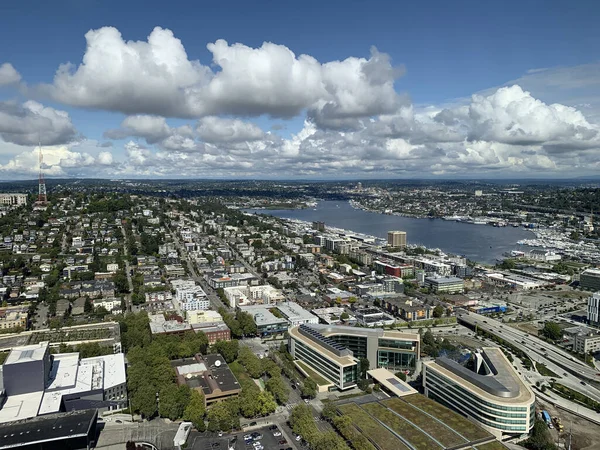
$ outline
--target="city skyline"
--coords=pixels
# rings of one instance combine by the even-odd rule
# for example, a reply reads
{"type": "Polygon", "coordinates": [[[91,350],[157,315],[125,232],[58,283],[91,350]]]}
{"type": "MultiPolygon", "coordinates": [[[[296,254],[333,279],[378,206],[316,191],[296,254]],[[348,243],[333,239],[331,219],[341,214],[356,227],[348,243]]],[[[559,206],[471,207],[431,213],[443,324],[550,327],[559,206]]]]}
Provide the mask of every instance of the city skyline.
{"type": "Polygon", "coordinates": [[[387,2],[365,5],[308,2],[302,5],[248,5],[237,1],[209,9],[187,2],[174,2],[166,12],[158,4],[130,2],[124,8],[114,2],[88,1],[41,5],[8,2],[0,6],[0,15],[9,19],[0,32],[3,45],[0,61],[0,180],[36,178],[38,138],[44,147],[45,177],[146,178],[365,179],[424,178],[569,178],[597,174],[600,145],[600,63],[592,56],[600,33],[591,21],[599,7],[590,1],[566,8],[565,3],[511,2],[495,6],[462,1],[451,8],[441,1],[412,7],[387,2]]]}

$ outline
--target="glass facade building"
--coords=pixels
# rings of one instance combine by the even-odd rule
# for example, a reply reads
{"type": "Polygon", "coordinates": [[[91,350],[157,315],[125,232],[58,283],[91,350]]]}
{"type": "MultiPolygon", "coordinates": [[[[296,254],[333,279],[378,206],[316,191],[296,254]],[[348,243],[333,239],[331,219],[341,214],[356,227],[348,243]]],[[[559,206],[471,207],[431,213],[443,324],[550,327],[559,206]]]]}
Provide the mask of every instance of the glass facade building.
{"type": "Polygon", "coordinates": [[[346,389],[356,384],[358,376],[358,360],[366,357],[369,361],[369,369],[385,368],[391,371],[406,370],[414,370],[419,356],[419,349],[420,343],[418,334],[397,332],[380,329],[371,329],[342,326],[311,325],[290,328],[289,333],[290,337],[289,344],[290,352],[294,358],[302,361],[341,389],[346,389]]]}
{"type": "Polygon", "coordinates": [[[535,421],[535,395],[523,382],[511,384],[519,378],[515,373],[507,373],[508,368],[502,367],[503,372],[500,377],[493,371],[484,376],[475,374],[471,380],[468,376],[461,377],[465,372],[451,370],[451,366],[437,364],[436,362],[425,362],[423,366],[423,384],[425,388],[425,394],[430,398],[460,413],[477,421],[499,438],[529,433],[535,421]],[[502,385],[498,378],[511,385],[510,389],[502,390],[497,387],[502,385]],[[489,393],[481,381],[474,378],[484,377],[489,384],[489,393]],[[498,389],[498,396],[491,393],[494,389],[498,389]],[[510,380],[507,376],[515,378],[510,380]],[[513,389],[517,385],[517,390],[513,389]]]}

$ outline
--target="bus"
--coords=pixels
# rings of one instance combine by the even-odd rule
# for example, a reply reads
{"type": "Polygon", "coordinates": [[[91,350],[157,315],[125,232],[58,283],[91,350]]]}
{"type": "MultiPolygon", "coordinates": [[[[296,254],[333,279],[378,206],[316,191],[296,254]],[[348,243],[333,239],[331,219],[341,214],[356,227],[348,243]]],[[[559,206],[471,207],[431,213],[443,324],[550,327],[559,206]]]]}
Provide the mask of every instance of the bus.
{"type": "Polygon", "coordinates": [[[551,418],[548,412],[544,410],[543,412],[542,410],[542,418],[546,423],[548,426],[552,425],[551,418]]]}

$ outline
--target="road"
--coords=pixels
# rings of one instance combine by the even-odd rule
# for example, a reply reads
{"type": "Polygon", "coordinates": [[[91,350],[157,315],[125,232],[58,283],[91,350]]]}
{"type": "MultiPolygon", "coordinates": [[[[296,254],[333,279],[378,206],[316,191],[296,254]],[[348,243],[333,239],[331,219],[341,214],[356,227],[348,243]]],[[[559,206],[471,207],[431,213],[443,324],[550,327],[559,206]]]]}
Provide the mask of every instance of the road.
{"type": "Polygon", "coordinates": [[[121,225],[121,229],[124,237],[123,247],[125,266],[125,272],[127,277],[130,294],[125,295],[126,307],[126,311],[131,312],[132,310],[131,292],[133,294],[133,285],[131,275],[131,271],[128,259],[128,240],[127,236],[126,231],[123,225],[121,225]]]}
{"type": "Polygon", "coordinates": [[[191,274],[191,278],[200,285],[206,294],[214,310],[217,310],[222,307],[230,311],[232,310],[228,305],[224,304],[214,291],[206,282],[203,278],[199,276],[196,270],[195,263],[189,256],[186,250],[175,233],[167,225],[167,229],[173,241],[178,249],[182,259],[186,259],[189,272],[191,274]]]}
{"type": "Polygon", "coordinates": [[[568,386],[582,393],[600,401],[600,390],[588,384],[590,382],[597,384],[600,380],[599,372],[568,353],[536,337],[490,318],[463,310],[457,312],[459,321],[486,331],[496,335],[527,354],[533,361],[545,364],[547,368],[564,378],[568,386]],[[581,380],[585,380],[583,385],[581,380]]]}

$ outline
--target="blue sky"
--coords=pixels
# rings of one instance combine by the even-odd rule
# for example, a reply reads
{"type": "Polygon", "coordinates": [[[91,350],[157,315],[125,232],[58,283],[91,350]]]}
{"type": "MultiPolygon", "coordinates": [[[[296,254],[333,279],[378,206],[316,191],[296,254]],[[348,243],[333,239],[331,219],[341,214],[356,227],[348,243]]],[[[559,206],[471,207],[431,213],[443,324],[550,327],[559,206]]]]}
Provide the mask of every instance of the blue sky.
{"type": "MultiPolygon", "coordinates": [[[[307,177],[320,175],[372,177],[386,169],[388,176],[461,176],[462,171],[491,176],[573,175],[573,167],[563,167],[561,158],[568,159],[565,148],[572,148],[588,169],[596,148],[600,87],[597,82],[600,4],[593,1],[525,1],[483,2],[479,1],[371,2],[344,1],[260,2],[57,1],[51,2],[5,0],[0,5],[0,65],[7,62],[21,76],[18,82],[0,84],[0,100],[21,106],[32,100],[54,110],[68,112],[71,128],[63,122],[46,144],[63,147],[48,175],[86,176],[90,173],[160,176],[173,175],[155,168],[168,161],[190,167],[189,161],[199,162],[195,171],[174,173],[184,176],[217,176],[216,165],[234,176],[272,176],[273,167],[260,162],[272,154],[289,176],[307,177]],[[356,84],[349,88],[346,81],[363,73],[351,64],[323,77],[327,92],[284,105],[287,86],[274,87],[274,101],[264,105],[258,100],[238,106],[231,99],[215,98],[207,108],[163,111],[154,107],[133,107],[65,92],[51,83],[60,64],[70,62],[79,67],[86,51],[86,32],[114,26],[125,41],[146,41],[156,25],[169,30],[181,41],[189,61],[198,61],[215,75],[221,71],[206,45],[220,39],[258,50],[266,41],[289,48],[295,55],[308,54],[322,64],[352,58],[370,62],[372,45],[390,58],[378,63],[366,85],[390,83],[398,98],[388,104],[391,93],[379,88],[371,92],[356,84]],[[237,137],[207,141],[190,130],[206,117],[216,117],[209,126],[225,128],[237,137]],[[134,129],[106,134],[110,130],[118,130],[127,116],[152,116],[154,120],[134,129]],[[493,97],[498,88],[515,83],[522,88],[472,105],[472,94],[493,97]],[[573,106],[587,121],[556,108],[544,110],[536,101],[573,106]],[[353,164],[341,166],[332,163],[352,140],[353,164]],[[156,127],[163,118],[170,129],[148,141],[148,127],[156,127]],[[536,120],[548,122],[548,116],[557,121],[554,128],[564,130],[564,136],[546,130],[536,120]],[[424,163],[443,154],[451,171],[424,163]],[[168,137],[181,142],[186,138],[194,141],[183,150],[163,142],[168,137]],[[104,164],[97,166],[99,152],[91,147],[112,142],[103,158],[104,164]],[[440,113],[445,107],[453,118],[442,131],[440,113]],[[397,131],[373,134],[373,125],[391,126],[397,131]],[[528,172],[517,169],[519,158],[533,161],[528,172]],[[501,136],[496,128],[515,124],[510,136],[501,136]],[[265,140],[247,126],[248,122],[270,136],[265,140]],[[515,105],[523,107],[523,112],[511,118],[515,105]],[[496,116],[484,119],[476,115],[493,112],[496,116]],[[432,135],[453,135],[436,142],[432,135]],[[250,132],[248,142],[238,130],[250,132]],[[69,152],[63,161],[59,162],[61,151],[69,152]],[[324,148],[313,152],[317,140],[324,148]],[[335,118],[322,104],[330,104],[335,118]],[[382,114],[398,118],[380,120],[382,114]],[[526,139],[515,139],[517,135],[532,135],[526,139]],[[497,126],[485,128],[490,119],[497,126]],[[294,144],[294,151],[281,148],[294,144]],[[271,134],[283,140],[274,143],[271,134]]],[[[0,178],[28,175],[32,140],[10,129],[10,118],[0,115],[0,165],[0,178]]],[[[127,83],[103,86],[121,92],[124,102],[137,102],[144,91],[128,98],[127,83]]],[[[67,84],[70,90],[88,90],[92,79],[82,77],[67,84]]],[[[232,80],[247,74],[242,64],[233,61],[232,80]]],[[[197,74],[196,86],[205,86],[208,81],[197,74]]],[[[265,85],[275,85],[280,78],[264,79],[265,85]]],[[[38,114],[25,105],[27,116],[38,114]]],[[[272,59],[268,64],[274,68],[279,64],[272,59]]],[[[175,84],[173,93],[184,88],[175,84]]],[[[259,88],[259,96],[269,96],[259,88]]],[[[240,96],[252,94],[241,90],[240,96]]]]}

